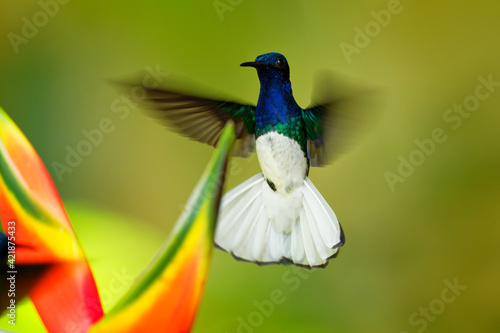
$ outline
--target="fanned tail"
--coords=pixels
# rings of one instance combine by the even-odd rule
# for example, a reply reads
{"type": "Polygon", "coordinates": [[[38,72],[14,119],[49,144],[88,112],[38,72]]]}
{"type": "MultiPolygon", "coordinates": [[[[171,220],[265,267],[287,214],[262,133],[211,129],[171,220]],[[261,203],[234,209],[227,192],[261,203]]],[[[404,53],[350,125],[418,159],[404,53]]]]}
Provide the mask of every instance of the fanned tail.
{"type": "Polygon", "coordinates": [[[263,197],[263,192],[268,185],[261,172],[236,187],[224,195],[222,199],[219,220],[216,227],[215,242],[219,248],[232,254],[237,260],[254,262],[260,265],[268,264],[289,263],[306,268],[325,267],[330,259],[337,255],[340,247],[346,243],[341,226],[332,210],[307,176],[302,186],[302,205],[299,215],[295,221],[291,221],[292,225],[291,231],[287,233],[277,232],[268,217],[265,205],[269,205],[277,200],[287,200],[280,193],[272,192],[273,198],[264,202],[263,197]]]}

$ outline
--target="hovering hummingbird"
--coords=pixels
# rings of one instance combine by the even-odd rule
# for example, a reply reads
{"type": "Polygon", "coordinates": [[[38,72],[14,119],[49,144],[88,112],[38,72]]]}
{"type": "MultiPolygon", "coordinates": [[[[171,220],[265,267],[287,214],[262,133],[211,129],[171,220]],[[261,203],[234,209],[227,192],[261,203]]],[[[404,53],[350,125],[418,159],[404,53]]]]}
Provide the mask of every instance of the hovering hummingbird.
{"type": "Polygon", "coordinates": [[[254,262],[260,265],[275,263],[292,264],[306,268],[325,267],[330,259],[337,255],[340,247],[345,244],[344,234],[336,215],[308,177],[310,166],[325,165],[325,147],[326,119],[333,105],[323,104],[303,109],[296,103],[292,93],[289,65],[285,57],[278,53],[268,53],[259,56],[252,62],[245,62],[239,66],[256,68],[260,83],[260,93],[257,106],[192,96],[168,90],[144,87],[147,93],[146,100],[181,133],[195,140],[215,146],[226,122],[231,119],[235,122],[236,140],[234,155],[244,157],[255,148],[262,172],[256,175],[229,191],[223,196],[215,236],[216,247],[231,253],[237,260],[254,262]]]}

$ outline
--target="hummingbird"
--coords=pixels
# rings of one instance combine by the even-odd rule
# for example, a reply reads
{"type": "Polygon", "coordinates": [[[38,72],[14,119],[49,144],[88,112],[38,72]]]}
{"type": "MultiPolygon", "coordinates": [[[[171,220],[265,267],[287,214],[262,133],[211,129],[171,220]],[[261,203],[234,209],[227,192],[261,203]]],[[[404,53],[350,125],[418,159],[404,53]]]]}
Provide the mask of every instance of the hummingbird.
{"type": "Polygon", "coordinates": [[[320,104],[304,109],[297,104],[292,93],[289,64],[284,55],[274,52],[259,55],[253,62],[244,62],[239,66],[255,68],[260,82],[260,92],[257,105],[240,103],[184,94],[176,91],[149,87],[144,87],[146,94],[145,100],[151,108],[158,110],[161,117],[166,119],[169,125],[182,134],[203,143],[215,146],[226,122],[232,120],[235,124],[236,141],[233,155],[244,157],[255,150],[262,171],[229,191],[222,198],[214,239],[216,247],[230,253],[237,260],[262,264],[292,264],[309,269],[327,266],[329,260],[337,256],[339,250],[345,243],[344,233],[335,213],[308,177],[310,166],[323,166],[326,162],[325,138],[327,131],[327,119],[333,105],[320,104]]]}

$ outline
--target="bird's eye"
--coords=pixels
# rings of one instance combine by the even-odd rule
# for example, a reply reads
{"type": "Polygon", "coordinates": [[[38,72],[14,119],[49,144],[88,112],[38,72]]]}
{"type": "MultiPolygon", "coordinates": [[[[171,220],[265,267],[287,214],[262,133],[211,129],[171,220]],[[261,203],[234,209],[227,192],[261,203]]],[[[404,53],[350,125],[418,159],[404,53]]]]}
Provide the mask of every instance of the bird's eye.
{"type": "Polygon", "coordinates": [[[275,61],[275,66],[278,68],[283,68],[284,66],[284,60],[282,58],[278,58],[276,62],[275,61]]]}

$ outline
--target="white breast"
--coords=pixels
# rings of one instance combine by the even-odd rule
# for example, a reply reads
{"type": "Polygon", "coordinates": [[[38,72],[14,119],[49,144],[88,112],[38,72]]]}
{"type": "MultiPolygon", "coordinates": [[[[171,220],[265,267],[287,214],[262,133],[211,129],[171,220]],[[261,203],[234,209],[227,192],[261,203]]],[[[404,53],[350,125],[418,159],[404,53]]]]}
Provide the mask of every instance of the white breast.
{"type": "Polygon", "coordinates": [[[307,166],[307,161],[300,146],[296,141],[276,132],[270,132],[259,137],[256,141],[256,150],[259,162],[265,178],[273,182],[278,192],[282,191],[289,193],[295,189],[302,186],[306,174],[307,166]]]}
{"type": "Polygon", "coordinates": [[[262,192],[264,205],[267,217],[277,232],[288,234],[299,217],[300,212],[302,208],[302,202],[303,196],[302,189],[307,169],[307,161],[302,150],[297,142],[277,132],[271,132],[259,137],[256,141],[256,150],[260,165],[265,178],[274,184],[276,191],[273,191],[266,181],[264,182],[262,192]]]}

